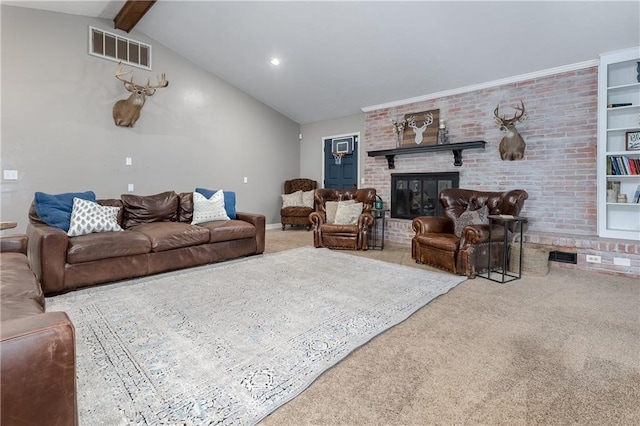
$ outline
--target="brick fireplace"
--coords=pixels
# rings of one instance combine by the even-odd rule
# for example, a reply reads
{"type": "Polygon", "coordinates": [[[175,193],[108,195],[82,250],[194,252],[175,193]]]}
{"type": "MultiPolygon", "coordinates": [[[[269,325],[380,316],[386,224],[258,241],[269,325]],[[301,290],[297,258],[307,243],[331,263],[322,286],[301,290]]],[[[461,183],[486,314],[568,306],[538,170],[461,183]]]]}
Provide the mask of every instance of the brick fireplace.
{"type": "MultiPolygon", "coordinates": [[[[504,191],[518,188],[527,190],[529,196],[521,213],[529,219],[525,229],[525,241],[553,246],[558,250],[578,253],[578,269],[591,269],[640,277],[640,247],[635,241],[602,239],[597,236],[596,197],[597,67],[593,66],[465,92],[410,103],[387,106],[365,112],[363,145],[367,151],[388,150],[396,147],[397,140],[391,122],[408,114],[436,109],[446,121],[451,144],[484,139],[486,146],[482,149],[465,149],[463,166],[453,166],[450,152],[438,151],[395,156],[395,169],[390,169],[385,156],[365,157],[363,170],[366,187],[375,187],[387,210],[395,204],[392,198],[392,174],[459,172],[459,187],[488,191],[504,191]],[[510,106],[519,103],[520,98],[526,103],[527,119],[517,127],[526,142],[525,159],[518,161],[501,161],[497,146],[503,135],[495,124],[493,112],[497,104],[510,106]],[[586,254],[602,255],[602,264],[586,264],[586,254]],[[631,267],[615,265],[614,258],[631,258],[631,267]]],[[[413,232],[410,219],[397,214],[386,221],[386,241],[410,245],[413,232]]],[[[561,264],[567,268],[575,265],[561,264]]]]}

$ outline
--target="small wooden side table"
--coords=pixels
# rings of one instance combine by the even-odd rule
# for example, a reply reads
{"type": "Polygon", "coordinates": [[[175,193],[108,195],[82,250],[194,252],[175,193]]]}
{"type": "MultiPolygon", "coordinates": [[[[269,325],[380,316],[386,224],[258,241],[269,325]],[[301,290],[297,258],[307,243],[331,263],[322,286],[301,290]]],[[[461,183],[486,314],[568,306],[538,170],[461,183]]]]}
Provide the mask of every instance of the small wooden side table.
{"type": "Polygon", "coordinates": [[[493,226],[495,221],[501,221],[504,228],[503,251],[502,264],[500,268],[492,268],[491,261],[492,233],[489,234],[488,261],[488,266],[486,274],[478,274],[482,277],[502,284],[513,281],[521,278],[522,264],[523,224],[527,222],[527,217],[507,215],[488,215],[490,230],[493,226]],[[508,228],[511,223],[515,223],[514,232],[519,226],[520,238],[520,247],[518,263],[518,274],[516,275],[509,273],[508,268],[509,245],[508,236],[508,228]],[[501,279],[499,280],[491,277],[492,273],[501,274],[501,279]]]}
{"type": "Polygon", "coordinates": [[[0,222],[0,230],[11,229],[17,227],[17,222],[11,221],[2,221],[4,222],[0,222]]]}

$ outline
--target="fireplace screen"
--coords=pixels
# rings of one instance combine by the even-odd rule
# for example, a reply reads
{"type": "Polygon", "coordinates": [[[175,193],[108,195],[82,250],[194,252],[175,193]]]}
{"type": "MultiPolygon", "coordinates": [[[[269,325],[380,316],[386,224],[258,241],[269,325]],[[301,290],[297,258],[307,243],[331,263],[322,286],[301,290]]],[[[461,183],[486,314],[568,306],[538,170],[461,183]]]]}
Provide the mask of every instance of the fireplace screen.
{"type": "Polygon", "coordinates": [[[439,192],[447,188],[458,188],[459,182],[459,173],[455,172],[449,172],[445,173],[423,173],[391,174],[391,218],[412,219],[418,216],[443,216],[443,211],[438,199],[439,192]]]}

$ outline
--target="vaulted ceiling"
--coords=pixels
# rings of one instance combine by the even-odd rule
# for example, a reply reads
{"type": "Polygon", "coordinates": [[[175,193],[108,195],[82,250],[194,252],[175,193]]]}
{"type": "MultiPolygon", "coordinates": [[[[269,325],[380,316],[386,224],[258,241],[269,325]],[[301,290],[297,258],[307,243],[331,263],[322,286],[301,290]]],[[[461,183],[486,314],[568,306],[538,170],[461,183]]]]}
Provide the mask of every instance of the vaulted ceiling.
{"type": "MultiPolygon", "coordinates": [[[[299,123],[319,121],[358,113],[362,108],[597,59],[600,53],[640,45],[640,2],[636,1],[388,1],[311,2],[303,1],[276,2],[268,1],[182,1],[158,0],[144,16],[135,28],[299,123]],[[275,66],[269,62],[275,56],[281,61],[275,66]]],[[[6,3],[104,18],[112,21],[125,1],[43,2],[10,2],[6,3]]]]}

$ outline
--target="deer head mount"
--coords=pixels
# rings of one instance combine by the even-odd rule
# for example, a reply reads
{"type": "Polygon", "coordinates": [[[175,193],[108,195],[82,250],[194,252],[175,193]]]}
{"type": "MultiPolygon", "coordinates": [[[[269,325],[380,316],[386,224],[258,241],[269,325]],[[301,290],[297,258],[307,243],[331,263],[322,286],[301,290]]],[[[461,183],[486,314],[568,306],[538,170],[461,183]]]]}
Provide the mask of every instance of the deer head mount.
{"type": "Polygon", "coordinates": [[[499,147],[500,156],[502,160],[507,160],[511,161],[515,160],[519,160],[523,158],[526,145],[523,139],[517,130],[515,126],[516,123],[521,122],[525,119],[525,107],[522,99],[520,102],[520,106],[513,106],[516,112],[512,118],[508,118],[499,115],[499,104],[494,111],[495,120],[501,131],[505,131],[507,132],[500,142],[499,147]]]}
{"type": "Polygon", "coordinates": [[[145,102],[147,96],[153,96],[157,89],[167,87],[169,83],[164,73],[158,77],[158,84],[152,86],[149,79],[145,86],[135,85],[132,74],[130,81],[121,78],[127,74],[132,73],[132,71],[125,72],[122,63],[119,63],[115,72],[115,77],[123,83],[125,88],[132,94],[126,99],[122,99],[116,102],[113,107],[113,116],[115,124],[122,127],[133,127],[140,116],[140,112],[145,102]]]}
{"type": "Polygon", "coordinates": [[[423,123],[419,128],[416,124],[414,116],[410,116],[407,121],[407,125],[414,131],[415,137],[415,143],[419,145],[423,142],[423,134],[429,125],[433,123],[434,118],[432,113],[428,113],[425,117],[423,123]]]}

